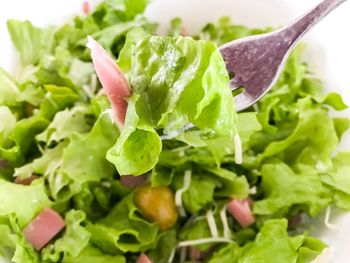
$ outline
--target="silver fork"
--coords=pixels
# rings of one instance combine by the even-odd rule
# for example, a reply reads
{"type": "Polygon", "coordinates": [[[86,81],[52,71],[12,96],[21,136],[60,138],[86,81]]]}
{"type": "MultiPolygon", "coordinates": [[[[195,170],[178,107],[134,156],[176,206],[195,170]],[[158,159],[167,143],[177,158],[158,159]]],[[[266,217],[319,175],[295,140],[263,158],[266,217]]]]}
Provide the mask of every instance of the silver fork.
{"type": "Polygon", "coordinates": [[[235,97],[235,102],[237,111],[244,110],[256,102],[270,90],[277,80],[289,54],[301,38],[315,25],[332,11],[347,0],[325,0],[318,5],[289,26],[285,27],[273,32],[244,38],[230,42],[220,47],[220,51],[226,63],[226,66],[230,76],[234,76],[230,81],[231,90],[236,90],[243,87],[244,91],[235,97]]]}

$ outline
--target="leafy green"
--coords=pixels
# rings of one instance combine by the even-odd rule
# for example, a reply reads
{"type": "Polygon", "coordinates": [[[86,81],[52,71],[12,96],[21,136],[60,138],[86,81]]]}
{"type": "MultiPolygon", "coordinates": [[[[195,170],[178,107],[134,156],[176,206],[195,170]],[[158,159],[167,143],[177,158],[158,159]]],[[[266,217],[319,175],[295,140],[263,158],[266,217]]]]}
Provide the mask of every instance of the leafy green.
{"type": "Polygon", "coordinates": [[[259,157],[260,161],[270,157],[276,157],[290,164],[301,163],[311,165],[316,165],[319,163],[327,169],[331,164],[329,157],[335,149],[338,142],[338,138],[332,120],[328,115],[325,109],[314,105],[309,99],[300,99],[297,105],[299,113],[299,119],[297,125],[291,134],[283,140],[271,143],[259,157]]]}
{"type": "Polygon", "coordinates": [[[46,247],[42,250],[41,254],[44,261],[58,262],[63,253],[64,259],[66,256],[77,257],[85,248],[89,242],[90,234],[84,227],[80,225],[85,219],[85,214],[81,211],[71,210],[66,213],[65,220],[66,229],[62,237],[54,242],[53,244],[46,247]]]}
{"type": "Polygon", "coordinates": [[[126,118],[127,123],[116,143],[107,153],[107,159],[114,164],[121,175],[129,175],[127,174],[139,175],[148,171],[154,167],[158,160],[158,156],[161,152],[162,144],[160,138],[155,130],[151,127],[147,125],[137,124],[140,122],[135,110],[135,104],[131,98],[129,102],[126,118]]]}
{"type": "Polygon", "coordinates": [[[235,132],[235,116],[233,100],[228,87],[228,77],[222,57],[213,43],[202,41],[195,41],[189,38],[178,37],[174,38],[166,37],[146,36],[136,44],[130,40],[122,51],[119,59],[127,74],[134,93],[133,98],[129,99],[129,103],[125,126],[127,127],[122,133],[116,144],[109,152],[107,158],[116,165],[118,171],[122,174],[131,174],[138,175],[148,171],[157,163],[161,147],[160,140],[153,128],[163,128],[166,135],[177,131],[189,122],[191,122],[201,129],[210,129],[218,136],[233,136],[235,132]],[[144,147],[134,141],[143,142],[144,147]]]}
{"type": "Polygon", "coordinates": [[[52,121],[45,131],[40,134],[36,135],[36,140],[46,143],[46,145],[50,145],[54,142],[59,142],[62,140],[70,137],[72,133],[76,132],[80,133],[84,133],[89,131],[90,127],[85,116],[87,112],[86,108],[82,106],[77,106],[70,110],[65,110],[57,113],[52,121]]]}
{"type": "Polygon", "coordinates": [[[312,216],[315,215],[327,206],[331,200],[331,195],[327,188],[323,186],[318,176],[317,172],[313,167],[305,166],[300,166],[300,171],[296,172],[283,163],[276,163],[274,164],[267,164],[263,165],[261,170],[262,176],[262,182],[261,187],[264,195],[264,199],[254,202],[254,213],[262,215],[274,215],[285,216],[293,206],[298,206],[312,216]]]}
{"type": "Polygon", "coordinates": [[[161,263],[165,263],[169,262],[169,259],[173,250],[176,246],[177,241],[176,238],[176,231],[174,230],[169,230],[171,231],[164,232],[159,235],[159,239],[156,248],[150,252],[149,256],[153,263],[154,262],[161,263]]]}
{"type": "Polygon", "coordinates": [[[103,178],[107,178],[112,176],[114,172],[113,166],[109,164],[105,158],[107,150],[111,147],[117,138],[119,133],[118,129],[107,114],[102,114],[96,122],[90,133],[88,134],[73,133],[70,138],[70,143],[64,151],[62,162],[62,172],[69,176],[71,179],[81,183],[89,181],[98,181],[103,178]],[[79,158],[75,157],[79,156],[79,158]]]}
{"type": "Polygon", "coordinates": [[[0,105],[3,106],[12,106],[16,105],[17,97],[20,93],[19,89],[15,81],[6,71],[1,68],[0,69],[0,105]]]}
{"type": "Polygon", "coordinates": [[[1,201],[0,210],[0,219],[14,213],[18,220],[18,224],[22,227],[31,221],[42,209],[51,205],[51,202],[48,198],[45,192],[44,183],[41,179],[38,183],[27,186],[16,184],[2,180],[0,180],[0,197],[1,201]]]}
{"type": "MultiPolygon", "coordinates": [[[[192,214],[198,214],[199,211],[214,201],[214,191],[216,186],[216,182],[212,178],[199,175],[193,175],[191,178],[190,186],[188,190],[184,192],[182,197],[184,205],[186,210],[192,214]]],[[[180,186],[183,187],[183,177],[180,181],[180,186]]]]}
{"type": "Polygon", "coordinates": [[[51,53],[54,45],[54,32],[55,32],[53,27],[49,27],[42,29],[38,28],[34,26],[28,21],[22,21],[11,19],[13,20],[8,20],[7,24],[9,33],[16,48],[20,54],[22,65],[36,64],[42,56],[46,55],[51,53]]]}
{"type": "Polygon", "coordinates": [[[87,225],[87,229],[91,234],[91,239],[92,243],[104,251],[109,253],[132,252],[136,252],[155,246],[158,230],[159,227],[146,221],[139,216],[137,209],[133,202],[133,195],[129,195],[119,202],[116,205],[109,213],[106,217],[98,221],[94,224],[87,225]]]}
{"type": "Polygon", "coordinates": [[[240,25],[232,25],[229,17],[221,17],[216,24],[212,23],[207,24],[201,31],[198,35],[194,36],[200,39],[214,41],[217,45],[221,45],[236,39],[252,35],[260,34],[265,33],[272,30],[271,28],[261,29],[253,29],[240,25]]]}
{"type": "Polygon", "coordinates": [[[287,231],[287,221],[283,219],[268,220],[261,228],[260,231],[253,242],[248,243],[242,247],[240,247],[235,243],[230,244],[217,251],[208,262],[211,263],[225,262],[240,263],[260,262],[264,263],[273,262],[310,262],[325,248],[325,244],[318,240],[301,235],[293,237],[289,237],[287,231]]]}
{"type": "Polygon", "coordinates": [[[0,156],[14,164],[19,165],[25,162],[26,155],[31,149],[34,143],[34,136],[43,131],[49,124],[48,120],[38,115],[36,115],[29,118],[18,121],[11,131],[7,137],[7,143],[2,147],[0,147],[0,156]]]}
{"type": "Polygon", "coordinates": [[[65,256],[62,262],[65,263],[108,263],[112,262],[117,263],[125,263],[126,261],[124,257],[124,256],[119,255],[115,256],[108,255],[104,253],[98,249],[90,245],[85,248],[78,256],[74,257],[69,255],[65,256]]]}
{"type": "Polygon", "coordinates": [[[24,262],[28,262],[39,263],[39,257],[32,245],[28,243],[17,220],[17,217],[13,214],[9,214],[6,219],[7,224],[0,223],[0,232],[1,236],[0,247],[0,256],[5,256],[5,258],[11,259],[11,262],[20,263],[24,262]]]}
{"type": "Polygon", "coordinates": [[[44,87],[46,92],[46,96],[41,105],[39,114],[46,118],[47,119],[51,120],[53,118],[56,113],[66,108],[71,106],[76,102],[78,101],[78,95],[71,89],[67,87],[62,87],[54,85],[45,85],[44,87]]]}
{"type": "Polygon", "coordinates": [[[334,192],[333,195],[334,203],[340,208],[346,210],[350,210],[350,205],[348,201],[350,200],[350,183],[349,179],[350,173],[350,152],[341,152],[336,155],[333,160],[333,164],[334,168],[332,172],[326,174],[322,174],[321,177],[322,182],[330,186],[334,192]]]}

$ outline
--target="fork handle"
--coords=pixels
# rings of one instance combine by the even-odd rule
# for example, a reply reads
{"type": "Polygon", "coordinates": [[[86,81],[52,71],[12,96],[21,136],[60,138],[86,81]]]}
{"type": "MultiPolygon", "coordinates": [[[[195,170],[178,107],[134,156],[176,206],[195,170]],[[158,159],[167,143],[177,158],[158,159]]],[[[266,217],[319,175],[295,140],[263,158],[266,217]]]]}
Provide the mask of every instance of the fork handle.
{"type": "Polygon", "coordinates": [[[293,45],[297,43],[305,34],[332,11],[347,0],[325,0],[317,5],[317,6],[301,17],[291,25],[283,29],[281,33],[286,37],[287,35],[290,39],[290,44],[293,45]]]}

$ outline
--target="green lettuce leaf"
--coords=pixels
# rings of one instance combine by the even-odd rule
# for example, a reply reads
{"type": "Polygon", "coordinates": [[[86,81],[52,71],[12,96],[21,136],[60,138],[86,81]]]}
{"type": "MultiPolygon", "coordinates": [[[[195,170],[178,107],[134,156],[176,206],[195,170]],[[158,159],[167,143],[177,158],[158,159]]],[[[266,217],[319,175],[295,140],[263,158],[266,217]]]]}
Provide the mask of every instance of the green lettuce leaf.
{"type": "Polygon", "coordinates": [[[90,181],[99,181],[103,178],[112,177],[115,171],[112,165],[105,158],[107,150],[114,144],[119,134],[117,126],[113,123],[108,114],[102,114],[94,125],[90,133],[86,134],[73,133],[70,139],[70,143],[64,151],[62,162],[62,171],[73,180],[82,183],[90,181]]]}
{"type": "Polygon", "coordinates": [[[75,102],[77,102],[79,98],[77,94],[71,89],[67,87],[62,87],[54,85],[45,85],[44,88],[46,92],[46,96],[41,105],[39,114],[49,120],[51,120],[57,112],[61,111],[68,107],[72,106],[75,102]]]}
{"type": "Polygon", "coordinates": [[[44,118],[39,115],[36,115],[29,118],[23,119],[17,122],[16,124],[8,135],[6,144],[0,147],[0,156],[12,163],[16,165],[20,165],[24,163],[28,152],[33,150],[33,147],[35,150],[35,141],[34,137],[45,129],[49,124],[48,120],[44,118]]]}
{"type": "Polygon", "coordinates": [[[19,96],[20,92],[20,91],[15,81],[5,70],[0,67],[0,105],[3,106],[15,106],[17,103],[17,97],[19,96]]]}
{"type": "Polygon", "coordinates": [[[324,243],[316,239],[302,235],[293,237],[289,237],[287,231],[287,220],[283,219],[268,220],[261,228],[260,231],[253,242],[248,243],[242,247],[240,247],[235,243],[229,244],[218,250],[208,262],[209,263],[229,262],[236,263],[251,263],[260,262],[264,263],[273,262],[294,262],[303,263],[310,262],[318,256],[326,246],[324,243]]]}
{"type": "Polygon", "coordinates": [[[249,28],[245,26],[239,25],[232,25],[229,17],[224,16],[219,19],[217,23],[210,23],[205,26],[198,35],[194,36],[200,39],[214,41],[217,45],[221,45],[236,39],[252,35],[260,34],[268,32],[272,30],[272,28],[260,29],[256,28],[256,29],[249,28]]]}
{"type": "Polygon", "coordinates": [[[331,201],[331,193],[321,182],[317,172],[313,167],[307,166],[300,166],[298,172],[294,171],[284,163],[277,163],[273,164],[267,164],[263,165],[261,170],[262,176],[262,182],[261,186],[264,196],[262,200],[256,201],[254,203],[254,213],[261,215],[265,215],[286,216],[291,208],[297,206],[304,211],[306,211],[309,215],[314,216],[327,206],[331,201]]]}
{"type": "Polygon", "coordinates": [[[0,218],[5,217],[13,213],[14,213],[18,220],[18,224],[22,227],[31,221],[42,209],[51,205],[51,202],[48,198],[45,192],[44,183],[42,180],[37,180],[38,182],[29,186],[27,186],[16,184],[2,180],[0,180],[0,197],[1,201],[0,210],[0,218]]]}
{"type": "Polygon", "coordinates": [[[326,174],[322,174],[321,177],[322,182],[330,186],[333,191],[333,200],[336,206],[342,209],[346,210],[350,210],[350,202],[349,204],[350,196],[350,179],[349,181],[350,175],[350,152],[339,152],[333,159],[333,164],[334,168],[332,172],[326,174]]]}
{"type": "Polygon", "coordinates": [[[44,142],[46,145],[50,145],[55,142],[59,142],[62,140],[70,137],[72,133],[76,132],[79,133],[84,133],[89,131],[90,127],[87,120],[85,115],[87,114],[87,108],[83,106],[76,106],[76,107],[62,111],[57,113],[52,121],[45,131],[41,133],[36,136],[36,140],[40,142],[44,142]]]}
{"type": "Polygon", "coordinates": [[[3,224],[0,219],[0,232],[1,236],[0,245],[0,258],[4,256],[4,259],[12,262],[19,263],[26,262],[37,263],[41,262],[39,258],[38,254],[30,243],[28,243],[23,233],[22,228],[19,224],[17,218],[14,214],[9,214],[5,219],[6,224],[3,224]]]}
{"type": "Polygon", "coordinates": [[[136,252],[145,250],[148,248],[155,247],[157,239],[158,227],[157,225],[149,223],[140,217],[137,209],[133,202],[133,195],[129,195],[119,202],[115,206],[106,217],[96,222],[96,223],[87,225],[87,229],[91,234],[91,242],[105,252],[109,253],[136,252]]]}
{"type": "Polygon", "coordinates": [[[0,124],[0,146],[2,147],[6,147],[6,145],[10,143],[8,140],[8,138],[14,128],[15,128],[16,124],[17,121],[15,116],[14,116],[9,108],[5,106],[0,106],[0,119],[2,120],[0,124]]]}
{"type": "Polygon", "coordinates": [[[299,119],[297,125],[291,134],[286,138],[284,140],[273,142],[267,146],[263,153],[258,158],[262,161],[268,158],[275,157],[289,164],[297,164],[301,163],[311,165],[316,165],[316,167],[322,167],[321,170],[328,169],[331,165],[330,156],[335,149],[339,141],[334,126],[332,119],[329,117],[326,109],[313,104],[309,98],[298,100],[297,106],[299,113],[299,119]]]}
{"type": "Polygon", "coordinates": [[[220,249],[216,251],[215,252],[208,262],[209,263],[217,263],[230,262],[234,263],[239,261],[238,260],[240,256],[241,250],[239,246],[235,243],[234,243],[227,245],[220,249]]]}
{"type": "Polygon", "coordinates": [[[170,258],[171,254],[176,247],[177,243],[176,235],[176,231],[175,230],[171,230],[166,232],[160,233],[158,242],[156,248],[148,253],[148,255],[152,261],[152,262],[163,263],[168,263],[170,258]]]}
{"type": "Polygon", "coordinates": [[[128,108],[126,118],[127,123],[116,143],[113,147],[108,150],[107,155],[107,159],[114,164],[121,175],[129,175],[127,174],[139,175],[151,170],[157,162],[162,148],[162,143],[156,131],[148,125],[139,124],[140,122],[135,110],[135,104],[134,99],[138,99],[135,97],[129,100],[128,108]]]}
{"type": "MultiPolygon", "coordinates": [[[[192,175],[189,189],[183,193],[182,199],[186,210],[192,214],[198,214],[202,209],[214,202],[214,191],[216,187],[216,183],[214,179],[208,176],[204,176],[199,174],[197,175],[192,175]]],[[[177,188],[183,187],[183,177],[177,176],[175,179],[178,186],[177,188]]]]}
{"type": "Polygon", "coordinates": [[[81,211],[75,210],[71,210],[66,213],[65,218],[65,223],[66,227],[62,237],[57,240],[52,244],[46,247],[42,250],[41,255],[44,261],[54,262],[58,262],[63,254],[63,259],[67,256],[76,257],[87,247],[90,238],[90,234],[81,224],[85,219],[85,214],[81,211]]]}
{"type": "Polygon", "coordinates": [[[51,54],[54,44],[54,36],[55,30],[53,27],[49,27],[41,29],[34,26],[28,21],[24,21],[22,22],[18,20],[12,19],[7,21],[7,25],[11,38],[16,48],[20,54],[22,65],[35,64],[39,61],[41,57],[47,54],[51,54]]]}
{"type": "Polygon", "coordinates": [[[118,255],[116,256],[108,255],[104,253],[100,250],[90,245],[88,245],[78,256],[74,257],[70,255],[65,256],[62,261],[64,263],[108,263],[112,262],[117,263],[126,263],[126,260],[124,256],[118,255]]]}
{"type": "Polygon", "coordinates": [[[160,140],[154,128],[162,128],[166,134],[175,133],[183,128],[190,121],[200,129],[214,132],[214,136],[226,136],[231,140],[236,131],[235,127],[236,117],[233,100],[228,84],[228,75],[222,58],[215,44],[203,41],[195,41],[190,38],[179,37],[175,38],[167,37],[147,36],[135,44],[130,37],[120,56],[121,66],[126,71],[134,93],[133,98],[129,99],[128,111],[125,126],[128,128],[123,131],[115,146],[109,151],[107,158],[116,165],[118,172],[122,174],[131,174],[138,175],[150,170],[157,162],[161,147],[160,140]],[[134,141],[140,141],[140,137],[147,142],[143,145],[154,145],[154,148],[142,148],[134,141]],[[141,152],[134,157],[129,154],[141,152]],[[133,159],[137,158],[137,162],[133,159]]]}

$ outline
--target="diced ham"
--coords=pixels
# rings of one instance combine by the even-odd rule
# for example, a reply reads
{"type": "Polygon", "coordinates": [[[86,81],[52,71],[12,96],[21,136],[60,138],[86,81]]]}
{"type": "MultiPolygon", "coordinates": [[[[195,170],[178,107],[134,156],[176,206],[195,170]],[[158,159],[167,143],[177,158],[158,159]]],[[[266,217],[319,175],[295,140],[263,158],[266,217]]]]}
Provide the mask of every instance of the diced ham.
{"type": "Polygon", "coordinates": [[[147,179],[147,176],[145,175],[136,176],[132,175],[123,175],[125,176],[121,176],[120,181],[122,185],[127,187],[134,188],[141,185],[145,183],[147,179]]]}
{"type": "Polygon", "coordinates": [[[142,253],[137,260],[137,262],[135,263],[152,263],[152,262],[146,254],[142,253]]]}
{"type": "Polygon", "coordinates": [[[32,176],[22,179],[18,176],[16,177],[15,182],[16,184],[29,185],[35,180],[41,177],[34,175],[30,175],[32,176]]]}
{"type": "Polygon", "coordinates": [[[84,0],[86,1],[83,1],[82,6],[82,10],[85,15],[88,15],[90,11],[90,4],[88,0],[84,0]]]}
{"type": "Polygon", "coordinates": [[[255,218],[251,210],[252,201],[251,198],[247,198],[243,200],[233,199],[228,203],[227,208],[228,211],[236,220],[242,227],[247,227],[254,223],[255,222],[255,218]]]}
{"type": "Polygon", "coordinates": [[[118,124],[122,126],[124,124],[127,107],[127,103],[126,98],[131,95],[130,87],[126,78],[124,74],[104,48],[96,42],[92,37],[88,37],[87,47],[90,48],[92,60],[98,77],[102,85],[111,104],[114,116],[118,124]]]}
{"type": "Polygon", "coordinates": [[[64,228],[65,224],[64,220],[62,218],[58,213],[53,210],[49,208],[44,208],[41,212],[34,220],[25,227],[23,231],[26,238],[38,252],[42,248],[60,232],[64,228]]]}
{"type": "Polygon", "coordinates": [[[182,27],[181,31],[181,35],[184,36],[189,36],[189,34],[186,28],[184,27],[182,27]]]}

